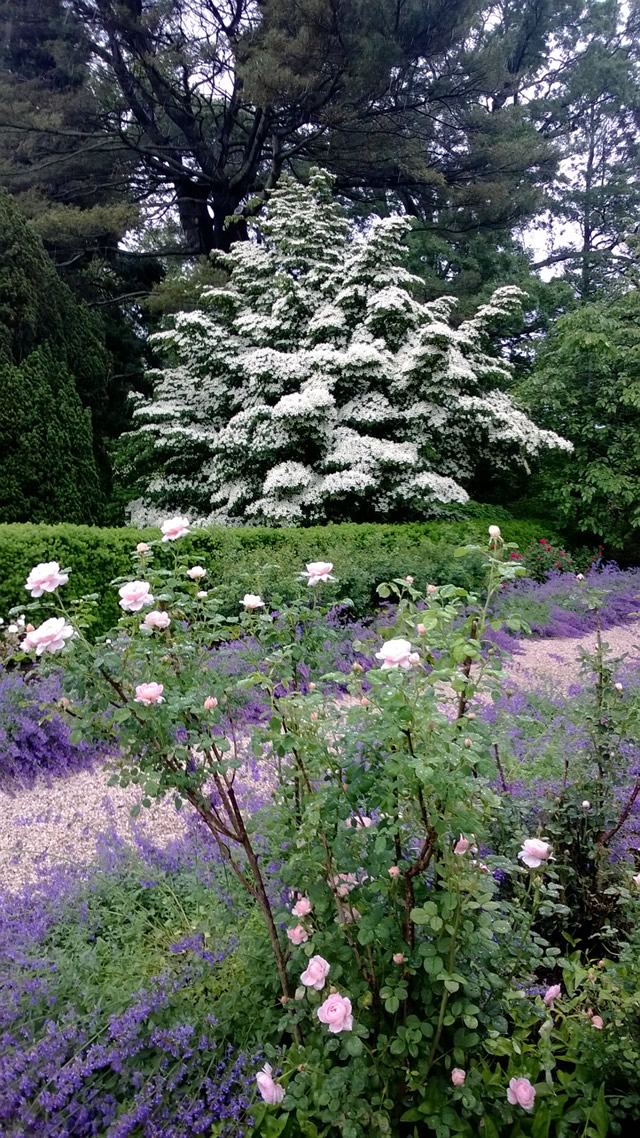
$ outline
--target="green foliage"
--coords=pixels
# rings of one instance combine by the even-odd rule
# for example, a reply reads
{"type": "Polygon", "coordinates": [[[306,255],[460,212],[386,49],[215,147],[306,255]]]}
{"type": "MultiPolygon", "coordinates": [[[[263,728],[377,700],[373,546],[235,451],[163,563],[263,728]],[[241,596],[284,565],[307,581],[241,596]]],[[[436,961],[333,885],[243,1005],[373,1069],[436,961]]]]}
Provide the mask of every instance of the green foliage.
{"type": "Polygon", "coordinates": [[[576,533],[596,535],[618,550],[632,540],[640,527],[640,293],[634,290],[612,301],[589,305],[560,319],[540,353],[535,370],[520,391],[540,423],[551,424],[575,445],[572,455],[547,459],[535,486],[561,524],[576,533]]]}
{"type": "Polygon", "coordinates": [[[71,376],[63,363],[54,359],[45,347],[33,352],[17,365],[6,362],[0,365],[0,522],[54,522],[60,519],[78,522],[101,521],[103,502],[92,446],[92,433],[89,412],[83,410],[71,376]]]}
{"type": "MultiPolygon", "coordinates": [[[[137,556],[135,574],[146,579],[166,624],[141,628],[141,610],[123,614],[109,636],[90,645],[82,634],[82,605],[76,631],[57,657],[77,734],[119,741],[114,782],[141,787],[143,809],[159,796],[176,795],[198,813],[246,897],[239,951],[227,983],[214,973],[211,1006],[221,1041],[261,1050],[276,1072],[278,1103],[251,1105],[251,1135],[368,1138],[372,1133],[397,1138],[433,1132],[439,1138],[516,1138],[606,1137],[619,1120],[638,1121],[633,1064],[638,1058],[636,960],[623,952],[620,966],[602,962],[603,982],[584,955],[572,952],[572,922],[582,911],[565,903],[574,868],[559,824],[550,837],[495,788],[497,755],[489,724],[472,710],[482,691],[499,695],[500,662],[484,650],[487,615],[494,597],[518,573],[499,534],[474,553],[483,560],[487,589],[482,597],[448,583],[424,592],[404,578],[385,583],[379,593],[397,602],[395,624],[376,639],[381,668],[352,667],[345,701],[324,685],[346,681],[343,673],[318,674],[319,647],[330,632],[323,619],[341,585],[300,586],[290,606],[276,597],[277,613],[252,604],[238,622],[247,641],[256,645],[256,672],[238,678],[237,689],[260,688],[272,712],[251,734],[251,757],[270,783],[267,802],[257,815],[243,802],[242,773],[247,754],[229,711],[234,682],[218,678],[209,666],[211,647],[228,625],[214,588],[203,599],[187,574],[191,551],[182,540],[171,547],[170,566],[162,569],[147,549],[137,556]],[[507,1097],[512,1080],[519,1080],[524,1101],[507,1097]],[[553,978],[562,982],[549,1001],[540,999],[553,978]],[[300,691],[301,664],[308,666],[309,692],[300,691]],[[619,1036],[599,1017],[607,1008],[619,1036]],[[601,1063],[607,1053],[612,1053],[611,1073],[601,1063]]],[[[630,872],[608,867],[620,904],[632,921],[638,907],[630,872]]],[[[595,714],[609,713],[618,693],[607,677],[609,692],[595,714]]],[[[33,620],[43,607],[38,601],[28,608],[33,620]]]]}
{"type": "MultiPolygon", "coordinates": [[[[484,540],[488,524],[500,522],[507,538],[524,546],[541,532],[549,533],[547,523],[533,520],[510,521],[504,511],[486,508],[486,513],[460,521],[399,525],[343,525],[303,529],[241,528],[216,528],[197,530],[183,540],[192,564],[207,564],[209,581],[216,586],[225,613],[238,613],[238,601],[247,591],[260,593],[267,599],[276,592],[286,600],[295,596],[297,574],[304,563],[321,557],[333,561],[342,586],[341,593],[351,598],[355,614],[368,614],[378,602],[377,585],[388,579],[412,573],[419,584],[453,582],[462,586],[481,582],[482,570],[479,560],[454,557],[455,548],[465,541],[484,540]]],[[[76,598],[89,593],[100,593],[95,631],[107,631],[118,615],[116,594],[104,589],[104,582],[128,572],[136,543],[158,539],[158,530],[126,528],[109,529],[67,525],[51,526],[25,525],[0,525],[0,614],[28,599],[23,585],[32,566],[40,561],[54,560],[73,569],[65,595],[76,598]]],[[[154,556],[159,566],[170,564],[171,550],[164,545],[155,546],[154,556]]]]}

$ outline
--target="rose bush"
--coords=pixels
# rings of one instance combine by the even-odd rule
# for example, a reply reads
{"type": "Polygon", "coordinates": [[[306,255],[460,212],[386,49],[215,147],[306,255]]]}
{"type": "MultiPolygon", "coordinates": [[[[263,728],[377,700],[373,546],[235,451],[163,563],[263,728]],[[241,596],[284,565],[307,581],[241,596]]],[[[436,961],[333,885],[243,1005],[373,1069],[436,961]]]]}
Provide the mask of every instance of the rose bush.
{"type": "MultiPolygon", "coordinates": [[[[328,636],[321,596],[334,567],[328,562],[308,563],[296,602],[273,611],[257,594],[246,594],[237,617],[224,616],[214,582],[203,595],[179,546],[186,519],[176,518],[161,531],[174,550],[173,568],[154,568],[154,546],[133,553],[133,581],[115,580],[123,611],[117,627],[92,644],[83,632],[83,610],[56,618],[75,633],[49,641],[48,657],[61,667],[77,736],[118,745],[113,781],[140,786],[143,807],[165,794],[195,811],[248,907],[237,950],[251,961],[240,991],[229,983],[212,1006],[219,1040],[261,1051],[267,1062],[255,1070],[256,1100],[243,1116],[245,1131],[266,1138],[328,1135],[355,1138],[377,1135],[561,1135],[565,1116],[588,1138],[601,1138],[594,1119],[603,1117],[600,1076],[582,1077],[575,1061],[585,1032],[606,1039],[608,1023],[599,1006],[588,1017],[579,959],[568,959],[547,930],[562,929],[567,913],[554,834],[507,810],[498,789],[503,772],[490,725],[474,711],[478,694],[498,683],[501,664],[486,637],[493,597],[517,572],[499,533],[490,533],[483,598],[449,584],[420,591],[404,576],[379,590],[397,605],[369,670],[354,664],[345,698],[335,698],[344,673],[310,674],[328,636]],[[256,645],[254,672],[224,681],[211,667],[212,649],[231,629],[256,645]],[[249,752],[263,768],[272,793],[258,816],[244,808],[237,779],[249,752]],[[237,726],[236,690],[259,686],[270,705],[270,718],[243,737],[237,726]],[[141,620],[140,611],[150,598],[169,623],[141,620]],[[557,986],[560,971],[574,1009],[559,995],[542,999],[557,986]]],[[[34,628],[23,639],[23,652],[37,652],[37,600],[24,611],[34,628]]]]}

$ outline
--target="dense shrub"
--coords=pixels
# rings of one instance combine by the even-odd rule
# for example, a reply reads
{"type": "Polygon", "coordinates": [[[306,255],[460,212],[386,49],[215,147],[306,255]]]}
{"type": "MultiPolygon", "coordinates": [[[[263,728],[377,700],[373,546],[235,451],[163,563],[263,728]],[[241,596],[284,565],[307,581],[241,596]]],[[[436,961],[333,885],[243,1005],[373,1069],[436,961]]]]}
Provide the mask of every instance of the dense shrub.
{"type": "MultiPolygon", "coordinates": [[[[305,562],[321,556],[333,562],[340,580],[340,597],[350,596],[357,614],[367,613],[377,603],[376,588],[382,581],[411,573],[420,587],[430,582],[474,586],[482,579],[481,559],[454,557],[454,551],[461,543],[485,539],[488,523],[499,521],[506,539],[524,547],[544,530],[547,537],[553,537],[545,523],[534,520],[505,521],[504,511],[487,509],[486,515],[455,522],[410,523],[402,525],[350,524],[302,529],[246,528],[213,528],[194,531],[184,542],[193,563],[202,562],[208,569],[207,586],[217,588],[227,612],[238,612],[238,599],[247,591],[259,591],[267,600],[275,592],[287,600],[295,593],[297,574],[305,562]]],[[[72,570],[65,598],[100,592],[95,629],[102,632],[113,625],[118,615],[116,592],[104,589],[104,583],[132,569],[131,555],[138,541],[158,540],[158,530],[128,528],[108,529],[66,525],[52,526],[0,525],[0,615],[29,599],[23,586],[30,568],[39,561],[55,560],[72,570]]],[[[172,549],[160,544],[153,553],[160,565],[172,564],[172,549]]]]}

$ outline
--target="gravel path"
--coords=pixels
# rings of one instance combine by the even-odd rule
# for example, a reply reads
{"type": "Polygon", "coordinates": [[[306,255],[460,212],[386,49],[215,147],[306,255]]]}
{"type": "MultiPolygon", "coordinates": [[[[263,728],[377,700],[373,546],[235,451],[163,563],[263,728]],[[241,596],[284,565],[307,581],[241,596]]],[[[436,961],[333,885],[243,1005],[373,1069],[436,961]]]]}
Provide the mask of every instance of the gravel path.
{"type": "MultiPolygon", "coordinates": [[[[135,828],[159,845],[185,833],[185,815],[177,812],[170,799],[157,803],[149,810],[144,810],[134,825],[129,811],[139,798],[139,791],[134,788],[108,788],[106,772],[100,770],[92,773],[83,772],[65,779],[54,780],[51,786],[40,784],[13,797],[0,791],[0,887],[16,889],[36,879],[44,865],[90,862],[96,855],[96,844],[109,830],[133,845],[135,828]]],[[[551,684],[565,688],[578,678],[580,647],[591,652],[595,645],[595,633],[580,639],[532,640],[521,644],[522,651],[509,663],[508,673],[518,685],[539,688],[551,684]]],[[[614,627],[604,632],[604,639],[616,656],[628,655],[628,662],[640,667],[640,620],[630,624],[614,627]]]]}

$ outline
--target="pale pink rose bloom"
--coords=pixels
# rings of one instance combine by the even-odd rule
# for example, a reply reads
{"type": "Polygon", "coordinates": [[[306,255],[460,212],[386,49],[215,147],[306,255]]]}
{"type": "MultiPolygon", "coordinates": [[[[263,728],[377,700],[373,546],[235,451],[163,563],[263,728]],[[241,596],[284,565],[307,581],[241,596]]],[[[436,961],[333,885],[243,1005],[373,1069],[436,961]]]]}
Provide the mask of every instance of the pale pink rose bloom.
{"type": "Polygon", "coordinates": [[[62,707],[66,709],[70,707],[71,703],[71,702],[68,697],[62,697],[61,702],[62,707]]]}
{"type": "Polygon", "coordinates": [[[316,990],[320,991],[324,986],[330,969],[330,964],[322,957],[318,955],[313,955],[309,961],[306,970],[301,974],[300,979],[302,984],[307,987],[312,987],[316,990]]]}
{"type": "Polygon", "coordinates": [[[340,898],[346,897],[358,884],[358,878],[352,873],[347,874],[341,873],[333,877],[333,882],[336,894],[340,898]]]}
{"type": "Polygon", "coordinates": [[[331,571],[333,568],[333,563],[319,561],[306,564],[306,570],[301,576],[308,576],[308,586],[314,586],[319,583],[324,583],[336,579],[331,576],[331,571]]]}
{"type": "Polygon", "coordinates": [[[419,635],[424,635],[426,632],[426,626],[422,623],[418,623],[416,626],[416,630],[419,635]]]}
{"type": "Polygon", "coordinates": [[[350,1000],[346,997],[342,997],[337,992],[327,998],[317,1011],[317,1016],[320,1021],[328,1026],[330,1032],[335,1034],[352,1030],[353,1024],[352,1008],[350,1000]]]}
{"type": "Polygon", "coordinates": [[[472,745],[472,741],[470,738],[466,737],[463,742],[464,747],[469,749],[472,745]]]}
{"type": "Polygon", "coordinates": [[[640,873],[637,873],[639,874],[632,876],[632,880],[636,885],[640,886],[640,873]]]}
{"type": "Polygon", "coordinates": [[[591,803],[587,800],[583,800],[585,801],[582,801],[581,805],[583,809],[588,810],[591,808],[591,803]]]}
{"type": "Polygon", "coordinates": [[[202,566],[196,565],[187,570],[187,575],[190,579],[195,580],[199,580],[206,575],[206,570],[202,566]]]}
{"type": "Polygon", "coordinates": [[[361,919],[361,913],[356,907],[349,903],[346,905],[339,905],[339,912],[335,922],[342,925],[350,924],[360,919],[361,919]]]}
{"type": "Polygon", "coordinates": [[[413,666],[420,663],[420,657],[418,652],[412,652],[409,656],[409,664],[413,666]]]}
{"type": "Polygon", "coordinates": [[[499,526],[495,525],[490,525],[488,529],[489,536],[494,540],[501,536],[501,531],[499,526]]]}
{"type": "Polygon", "coordinates": [[[136,693],[134,701],[148,706],[164,702],[163,694],[164,686],[156,682],[149,682],[137,685],[135,691],[136,693]]]}
{"type": "Polygon", "coordinates": [[[35,631],[35,626],[30,623],[29,622],[26,626],[26,631],[27,633],[35,631]]]}
{"type": "Polygon", "coordinates": [[[199,599],[206,599],[208,595],[208,591],[198,591],[196,594],[196,598],[199,599]]]}
{"type": "Polygon", "coordinates": [[[26,651],[35,651],[37,656],[41,656],[44,652],[54,653],[62,649],[67,639],[73,636],[73,628],[62,617],[46,619],[38,628],[27,633],[21,644],[22,649],[26,651]]]}
{"type": "Polygon", "coordinates": [[[259,595],[249,594],[245,594],[240,604],[244,606],[247,610],[254,610],[260,607],[265,607],[265,604],[259,595]]]}
{"type": "Polygon", "coordinates": [[[477,717],[476,716],[475,712],[471,711],[469,712],[468,713],[467,717],[469,720],[473,720],[477,717]]]}
{"type": "Polygon", "coordinates": [[[406,670],[410,669],[415,661],[411,658],[418,654],[413,653],[410,642],[402,638],[398,638],[389,640],[383,644],[381,650],[375,654],[376,659],[383,661],[381,665],[382,670],[386,670],[399,667],[406,670]]]}
{"type": "Polygon", "coordinates": [[[388,873],[390,877],[395,879],[399,878],[401,874],[401,870],[396,864],[388,868],[388,873]]]}
{"type": "Polygon", "coordinates": [[[140,554],[148,553],[150,546],[145,542],[139,542],[136,547],[136,552],[140,554]]]}
{"type": "Polygon", "coordinates": [[[412,584],[414,583],[415,578],[410,575],[406,575],[404,579],[407,583],[412,584]]]}
{"type": "Polygon", "coordinates": [[[119,588],[120,606],[124,611],[134,612],[138,612],[146,605],[153,603],[153,597],[150,591],[150,584],[140,581],[133,581],[127,583],[119,588]]]}
{"type": "Polygon", "coordinates": [[[431,595],[437,592],[437,586],[433,584],[428,584],[426,590],[427,594],[431,595]]]}
{"type": "Polygon", "coordinates": [[[451,1081],[454,1086],[459,1087],[463,1085],[466,1079],[466,1070],[458,1068],[454,1068],[451,1073],[451,1081]]]}
{"type": "Polygon", "coordinates": [[[604,1026],[604,1022],[602,1018],[598,1015],[593,1015],[591,1019],[591,1023],[593,1027],[599,1030],[602,1030],[604,1026]]]}
{"type": "Polygon", "coordinates": [[[576,574],[576,580],[579,581],[584,581],[585,579],[584,574],[580,573],[576,574]]]}
{"type": "Polygon", "coordinates": [[[171,622],[168,613],[158,610],[151,610],[145,617],[141,625],[141,628],[160,630],[164,630],[168,628],[171,622]]]}
{"type": "Polygon", "coordinates": [[[216,697],[208,696],[204,701],[204,706],[205,710],[210,710],[214,709],[217,705],[218,701],[216,697]]]}
{"type": "Polygon", "coordinates": [[[508,1102],[512,1105],[518,1105],[527,1111],[532,1111],[534,1105],[536,1093],[535,1089],[529,1080],[523,1077],[510,1079],[507,1091],[507,1096],[508,1102]]]}
{"type": "Polygon", "coordinates": [[[300,945],[308,940],[308,932],[299,924],[296,926],[287,930],[287,936],[292,944],[296,946],[300,945]]]}
{"type": "Polygon", "coordinates": [[[624,690],[624,687],[622,683],[618,682],[616,682],[614,686],[616,690],[620,692],[624,690]]]}
{"type": "Polygon", "coordinates": [[[392,958],[395,965],[402,965],[405,961],[405,957],[403,953],[399,952],[398,953],[394,953],[392,958]]]}
{"type": "Polygon", "coordinates": [[[363,696],[359,701],[361,706],[366,707],[370,705],[370,702],[368,698],[363,696]]]}
{"type": "Polygon", "coordinates": [[[370,828],[373,823],[371,818],[366,816],[359,817],[347,818],[345,823],[348,828],[354,827],[357,831],[363,828],[370,828]]]}
{"type": "Polygon", "coordinates": [[[470,841],[461,835],[460,836],[454,847],[453,853],[459,856],[463,855],[469,850],[471,845],[470,841]]]}
{"type": "Polygon", "coordinates": [[[543,1001],[546,1006],[550,1006],[553,1005],[554,1000],[561,996],[562,988],[560,984],[556,984],[549,987],[544,996],[543,1001]]]}
{"type": "Polygon", "coordinates": [[[285,1092],[284,1087],[274,1081],[270,1064],[266,1063],[263,1067],[256,1075],[256,1081],[259,1092],[264,1102],[270,1105],[276,1105],[280,1103],[284,1097],[285,1092]]]}
{"type": "Polygon", "coordinates": [[[51,593],[68,582],[68,574],[61,572],[59,562],[54,562],[41,563],[32,568],[26,580],[25,589],[30,592],[33,598],[39,598],[45,593],[51,593]]]}
{"type": "Polygon", "coordinates": [[[304,917],[310,915],[313,907],[307,897],[301,897],[292,908],[292,914],[299,917],[304,917]]]}
{"type": "Polygon", "coordinates": [[[161,526],[161,531],[163,535],[162,540],[164,542],[176,540],[186,535],[190,532],[188,519],[181,516],[177,516],[163,522],[161,526]]]}
{"type": "Polygon", "coordinates": [[[537,868],[551,858],[552,848],[548,842],[543,839],[534,839],[526,839],[517,856],[530,868],[537,868]]]}

